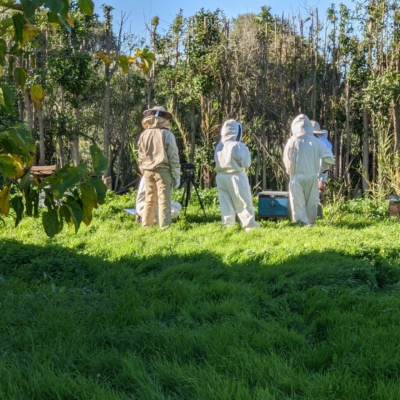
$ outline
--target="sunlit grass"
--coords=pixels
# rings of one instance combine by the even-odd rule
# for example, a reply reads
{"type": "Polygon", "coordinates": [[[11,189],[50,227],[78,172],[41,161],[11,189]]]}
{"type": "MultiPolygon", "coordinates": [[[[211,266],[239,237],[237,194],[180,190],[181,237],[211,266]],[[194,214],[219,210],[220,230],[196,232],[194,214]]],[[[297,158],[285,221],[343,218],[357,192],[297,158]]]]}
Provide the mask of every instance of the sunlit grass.
{"type": "Polygon", "coordinates": [[[286,221],[261,221],[262,228],[246,234],[240,227],[225,230],[220,226],[215,191],[202,193],[209,221],[205,222],[195,198],[191,199],[187,213],[168,230],[142,229],[122,208],[133,206],[132,196],[113,197],[98,210],[90,227],[82,227],[77,235],[67,230],[53,240],[46,237],[38,220],[25,219],[16,230],[11,220],[1,229],[0,260],[0,399],[312,399],[399,399],[400,351],[398,340],[400,317],[399,221],[386,218],[384,206],[366,201],[358,201],[325,210],[325,218],[314,228],[301,228],[286,221]]]}

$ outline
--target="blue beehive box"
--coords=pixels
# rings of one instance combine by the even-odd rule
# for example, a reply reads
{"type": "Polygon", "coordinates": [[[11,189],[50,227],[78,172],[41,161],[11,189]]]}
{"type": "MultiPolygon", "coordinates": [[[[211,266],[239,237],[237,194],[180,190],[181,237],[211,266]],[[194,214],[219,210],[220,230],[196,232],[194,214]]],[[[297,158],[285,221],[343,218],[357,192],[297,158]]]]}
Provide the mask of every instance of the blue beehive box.
{"type": "Polygon", "coordinates": [[[289,217],[289,193],[284,191],[264,191],[259,193],[258,198],[258,218],[269,218],[274,219],[285,218],[289,217]]]}

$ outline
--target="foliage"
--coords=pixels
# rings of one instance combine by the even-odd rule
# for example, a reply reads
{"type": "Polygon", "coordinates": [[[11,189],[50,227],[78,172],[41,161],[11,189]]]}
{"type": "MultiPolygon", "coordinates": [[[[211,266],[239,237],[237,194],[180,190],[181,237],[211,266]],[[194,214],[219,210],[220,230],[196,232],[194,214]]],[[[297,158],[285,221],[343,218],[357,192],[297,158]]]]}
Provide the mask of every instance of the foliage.
{"type": "MultiPolygon", "coordinates": [[[[25,208],[28,216],[37,215],[38,199],[40,189],[45,189],[47,211],[42,214],[43,225],[48,236],[52,237],[61,231],[64,219],[68,225],[74,225],[77,232],[81,221],[89,225],[92,218],[92,209],[103,202],[105,194],[105,185],[97,178],[90,178],[85,164],[75,167],[66,166],[40,184],[29,180],[30,171],[35,155],[35,147],[31,134],[23,125],[2,125],[0,136],[0,172],[4,185],[0,193],[0,210],[3,216],[7,216],[11,205],[16,214],[15,225],[20,223],[25,208]]],[[[41,28],[46,29],[48,25],[56,23],[69,29],[73,26],[69,3],[59,0],[48,2],[26,2],[4,1],[0,2],[1,8],[13,10],[8,19],[3,20],[0,29],[1,36],[10,40],[0,40],[0,67],[4,67],[7,55],[12,75],[22,91],[30,74],[23,66],[13,64],[14,56],[29,58],[35,45],[28,46],[39,33],[41,28]],[[49,12],[43,14],[43,8],[49,12]]],[[[2,112],[14,115],[14,89],[6,84],[2,84],[0,94],[0,107],[2,112]]],[[[37,109],[41,109],[45,93],[41,85],[35,84],[30,87],[30,96],[37,109]]],[[[93,2],[89,0],[79,0],[78,5],[83,14],[93,15],[93,2]]],[[[79,80],[64,66],[65,71],[76,85],[79,80]]],[[[93,155],[99,159],[99,149],[93,146],[93,155]]],[[[95,173],[100,172],[95,164],[95,173]]]]}
{"type": "Polygon", "coordinates": [[[285,14],[279,17],[267,6],[227,20],[222,10],[201,10],[187,17],[181,10],[165,32],[158,30],[160,17],[151,17],[150,42],[128,33],[122,19],[120,32],[112,32],[112,6],[104,5],[105,21],[82,13],[91,13],[86,1],[72,2],[67,13],[59,0],[47,3],[33,2],[9,3],[13,7],[5,9],[1,23],[0,62],[2,75],[0,83],[0,107],[3,113],[17,110],[21,119],[32,120],[30,126],[35,139],[40,128],[38,113],[43,115],[43,144],[47,164],[54,164],[56,159],[68,162],[73,154],[71,148],[81,150],[82,159],[90,160],[89,144],[98,143],[107,155],[114,188],[123,191],[135,184],[139,168],[130,153],[130,146],[139,136],[143,109],[158,104],[167,107],[174,117],[173,131],[177,136],[181,157],[196,163],[201,176],[201,184],[206,187],[214,185],[213,156],[219,128],[225,118],[232,117],[243,123],[253,163],[248,173],[252,187],[285,189],[288,179],[282,168],[282,150],[290,134],[290,120],[301,111],[318,120],[323,129],[328,129],[337,161],[331,173],[348,191],[362,183],[364,192],[381,197],[398,189],[399,183],[400,126],[399,77],[399,1],[354,1],[353,9],[349,5],[331,6],[325,15],[322,9],[308,9],[307,16],[285,14]],[[29,114],[31,102],[35,104],[33,115],[29,114]],[[40,11],[34,8],[40,3],[40,11]]]}
{"type": "MultiPolygon", "coordinates": [[[[5,217],[9,214],[10,204],[16,215],[15,226],[19,224],[26,209],[26,216],[38,216],[39,192],[44,189],[45,195],[45,204],[48,210],[42,214],[43,225],[47,236],[52,237],[62,230],[64,221],[70,226],[74,225],[77,232],[82,221],[88,226],[92,219],[92,210],[104,202],[106,188],[102,180],[90,174],[87,167],[84,163],[74,167],[67,165],[57,171],[51,176],[40,182],[30,179],[30,170],[35,152],[35,147],[30,133],[21,125],[8,127],[0,132],[0,173],[3,179],[3,187],[0,193],[0,212],[5,217]]],[[[92,144],[91,150],[95,175],[100,175],[107,166],[106,160],[98,147],[92,144]]]]}
{"type": "MultiPolygon", "coordinates": [[[[132,56],[121,55],[116,59],[116,63],[121,69],[124,74],[129,73],[129,68],[131,64],[135,65],[141,69],[145,74],[150,70],[152,65],[155,60],[155,55],[146,48],[142,49],[136,48],[132,56]]],[[[102,50],[97,50],[96,54],[104,63],[106,66],[110,66],[115,58],[115,54],[107,55],[107,53],[102,50]]]]}

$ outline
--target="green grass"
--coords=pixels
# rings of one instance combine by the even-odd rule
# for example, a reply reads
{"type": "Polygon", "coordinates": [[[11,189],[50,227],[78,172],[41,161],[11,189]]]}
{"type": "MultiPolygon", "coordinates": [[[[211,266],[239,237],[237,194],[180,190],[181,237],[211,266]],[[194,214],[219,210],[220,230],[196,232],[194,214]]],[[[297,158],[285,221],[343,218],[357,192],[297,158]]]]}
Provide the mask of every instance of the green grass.
{"type": "Polygon", "coordinates": [[[133,206],[132,196],[112,197],[98,210],[90,227],[82,227],[78,234],[67,230],[53,240],[46,237],[38,220],[26,219],[15,230],[11,218],[0,231],[0,399],[222,399],[400,399],[400,265],[399,221],[385,218],[386,206],[360,200],[331,206],[315,228],[302,228],[285,221],[273,222],[263,221],[261,229],[247,233],[239,228],[223,229],[220,225],[215,191],[202,193],[210,222],[205,223],[195,198],[191,200],[187,217],[175,222],[170,230],[142,229],[121,208],[133,206]]]}

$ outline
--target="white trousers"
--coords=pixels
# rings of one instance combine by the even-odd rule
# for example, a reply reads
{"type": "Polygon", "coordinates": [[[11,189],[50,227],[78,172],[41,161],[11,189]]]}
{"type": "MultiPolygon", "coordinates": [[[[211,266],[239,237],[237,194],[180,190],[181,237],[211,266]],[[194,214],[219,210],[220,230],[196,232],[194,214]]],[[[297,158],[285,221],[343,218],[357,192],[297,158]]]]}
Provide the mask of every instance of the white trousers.
{"type": "MultiPolygon", "coordinates": [[[[182,207],[180,203],[179,202],[171,201],[171,218],[174,219],[178,218],[182,209],[182,207]]],[[[144,209],[145,203],[143,200],[143,202],[137,203],[135,205],[137,212],[139,216],[143,216],[142,215],[144,209]]],[[[159,223],[158,222],[158,204],[155,208],[155,222],[159,223]]]]}
{"type": "Polygon", "coordinates": [[[222,224],[227,227],[236,225],[235,224],[236,213],[244,228],[258,227],[260,225],[255,221],[255,217],[250,188],[247,175],[244,171],[239,173],[231,174],[217,174],[216,179],[222,220],[222,224]]]}
{"type": "Polygon", "coordinates": [[[318,180],[317,175],[293,175],[290,177],[289,188],[289,194],[291,206],[293,222],[301,222],[309,225],[313,225],[316,223],[319,198],[318,180]]]}

